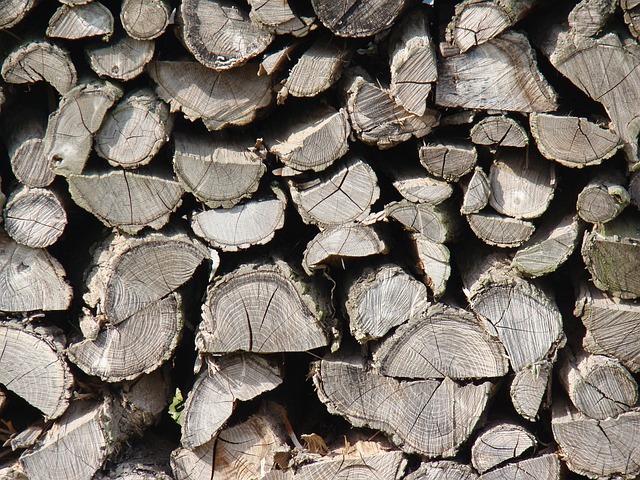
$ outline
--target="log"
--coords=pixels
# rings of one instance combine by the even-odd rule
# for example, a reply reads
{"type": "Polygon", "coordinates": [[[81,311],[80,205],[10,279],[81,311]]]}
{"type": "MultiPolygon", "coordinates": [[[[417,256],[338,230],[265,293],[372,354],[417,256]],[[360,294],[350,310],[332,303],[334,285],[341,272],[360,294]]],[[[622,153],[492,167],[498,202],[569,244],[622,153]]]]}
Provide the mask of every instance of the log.
{"type": "Polygon", "coordinates": [[[21,245],[10,238],[4,231],[0,231],[0,286],[0,312],[20,312],[66,310],[70,306],[72,298],[72,289],[65,279],[65,271],[61,264],[44,249],[35,249],[21,245]]]}
{"type": "Polygon", "coordinates": [[[197,199],[211,208],[232,207],[255,192],[266,169],[262,159],[252,148],[255,144],[255,140],[248,136],[222,134],[214,136],[204,136],[192,134],[175,133],[174,138],[175,151],[173,161],[173,168],[180,183],[185,190],[192,193],[197,199]]]}
{"type": "Polygon", "coordinates": [[[491,193],[491,187],[489,179],[481,167],[476,166],[471,177],[467,183],[463,185],[464,194],[462,204],[459,212],[464,215],[478,213],[488,205],[491,193]]]}
{"type": "Polygon", "coordinates": [[[489,381],[465,384],[460,384],[446,377],[442,380],[424,380],[406,381],[383,376],[368,370],[359,356],[347,356],[343,353],[340,357],[329,355],[313,365],[313,379],[319,397],[331,413],[344,416],[354,427],[366,426],[381,430],[391,437],[392,442],[408,453],[416,453],[429,458],[439,456],[447,457],[455,456],[461,444],[468,438],[479,422],[495,386],[489,381]]]}
{"type": "Polygon", "coordinates": [[[97,154],[108,161],[111,166],[132,169],[148,164],[169,138],[172,126],[168,105],[162,101],[148,88],[131,91],[111,110],[106,114],[100,128],[95,135],[95,150],[97,154]]]}
{"type": "Polygon", "coordinates": [[[137,77],[142,74],[146,66],[153,57],[155,49],[155,42],[148,40],[137,40],[127,36],[122,37],[105,45],[101,44],[86,47],[85,51],[90,67],[98,76],[112,78],[116,80],[127,81],[137,77]]]}
{"type": "Polygon", "coordinates": [[[222,357],[218,360],[208,359],[206,370],[200,374],[187,398],[181,418],[182,424],[182,432],[181,443],[183,447],[194,450],[215,438],[233,412],[238,401],[248,401],[267,391],[275,388],[282,383],[282,374],[277,366],[273,365],[263,356],[241,353],[222,357]]]}
{"type": "MultiPolygon", "coordinates": [[[[616,0],[582,0],[572,9],[568,16],[568,25],[577,35],[596,37],[601,31],[615,11],[619,2],[616,0]]],[[[627,0],[623,0],[619,3],[623,3],[627,0]]]]}
{"type": "Polygon", "coordinates": [[[636,207],[640,208],[640,173],[634,172],[630,177],[628,187],[628,192],[630,196],[631,203],[636,207]]]}
{"type": "Polygon", "coordinates": [[[640,35],[640,10],[638,7],[638,2],[634,0],[620,0],[620,6],[624,14],[623,18],[628,27],[631,34],[637,39],[640,35]]]}
{"type": "Polygon", "coordinates": [[[431,290],[435,299],[439,299],[446,291],[446,287],[451,273],[450,260],[450,251],[444,244],[434,241],[424,235],[417,233],[411,235],[415,248],[418,261],[416,268],[422,273],[424,282],[431,290]]]}
{"type": "MultiPolygon", "coordinates": [[[[529,143],[529,138],[527,133],[521,125],[514,119],[501,114],[502,115],[491,115],[484,118],[474,125],[470,132],[470,138],[473,143],[477,145],[485,145],[495,147],[526,147],[529,143]]],[[[530,122],[533,115],[542,115],[533,113],[529,116],[530,122]]]]}
{"type": "Polygon", "coordinates": [[[527,480],[533,478],[541,480],[560,480],[563,472],[560,460],[557,454],[551,453],[508,464],[504,466],[483,474],[480,476],[480,480],[500,480],[504,479],[523,480],[527,480]]]}
{"type": "Polygon", "coordinates": [[[57,90],[59,94],[64,95],[76,85],[77,79],[76,70],[67,51],[51,43],[40,41],[24,43],[9,54],[3,62],[1,70],[2,78],[9,84],[29,84],[44,81],[48,83],[57,90]]]}
{"type": "Polygon", "coordinates": [[[394,219],[404,227],[408,231],[420,234],[426,238],[435,242],[442,243],[453,241],[460,232],[460,223],[451,209],[441,205],[434,206],[427,204],[415,204],[405,200],[390,203],[385,206],[385,217],[394,219]]]}
{"type": "Polygon", "coordinates": [[[440,204],[453,195],[453,188],[450,183],[439,179],[427,174],[423,169],[415,165],[401,165],[399,169],[391,165],[383,165],[384,172],[398,192],[408,201],[416,203],[425,203],[435,205],[440,204]]]}
{"type": "Polygon", "coordinates": [[[17,242],[28,247],[37,248],[43,248],[53,245],[63,233],[67,223],[67,215],[60,197],[51,190],[38,188],[20,187],[12,192],[5,207],[3,215],[5,232],[17,242]]]}
{"type": "Polygon", "coordinates": [[[344,309],[349,322],[349,329],[358,342],[363,343],[383,337],[393,328],[405,322],[416,315],[428,306],[427,293],[425,285],[418,281],[403,269],[396,265],[386,263],[373,268],[367,268],[356,275],[352,275],[344,285],[345,294],[344,309]]]}
{"type": "MultiPolygon", "coordinates": [[[[508,423],[499,423],[491,427],[484,429],[477,437],[471,449],[471,460],[472,464],[477,471],[482,474],[496,467],[520,457],[530,449],[534,449],[537,445],[535,437],[524,428],[516,424],[508,423]]],[[[560,464],[556,456],[556,463],[559,470],[560,464]]],[[[504,476],[503,478],[513,478],[504,476]]]]}
{"type": "Polygon", "coordinates": [[[454,461],[440,460],[439,461],[423,462],[418,469],[407,476],[404,480],[478,480],[478,476],[474,470],[468,465],[459,463],[454,461]]]}
{"type": "Polygon", "coordinates": [[[69,40],[74,40],[97,36],[101,36],[104,41],[107,41],[113,33],[114,29],[114,21],[113,16],[107,7],[98,1],[91,1],[90,3],[75,6],[63,5],[58,8],[49,21],[48,27],[46,31],[47,36],[53,38],[61,38],[69,40]]]}
{"type": "Polygon", "coordinates": [[[312,6],[320,22],[337,36],[346,37],[368,37],[384,31],[392,25],[395,20],[408,4],[406,0],[395,1],[389,0],[382,0],[366,1],[358,0],[349,4],[337,4],[330,0],[311,0],[312,6]]]}
{"type": "Polygon", "coordinates": [[[134,234],[146,226],[157,230],[163,227],[169,220],[171,213],[177,209],[180,204],[184,191],[177,181],[145,173],[134,173],[118,170],[103,174],[70,175],[67,179],[71,196],[78,206],[93,214],[106,226],[115,227],[127,233],[134,234]]]}
{"type": "Polygon", "coordinates": [[[63,353],[65,340],[60,330],[50,327],[32,327],[4,321],[0,326],[0,382],[4,387],[21,397],[40,411],[47,420],[58,418],[64,413],[68,406],[74,384],[74,380],[63,353]]]}
{"type": "Polygon", "coordinates": [[[594,123],[582,117],[551,115],[542,113],[534,113],[529,116],[531,133],[535,140],[539,151],[546,158],[571,168],[579,168],[598,165],[615,154],[623,146],[617,133],[594,123]]]}
{"type": "Polygon", "coordinates": [[[256,119],[260,110],[270,105],[272,100],[271,82],[268,76],[257,76],[258,66],[253,64],[223,72],[217,72],[203,66],[196,62],[155,61],[148,64],[147,71],[156,84],[156,91],[161,98],[170,105],[171,112],[182,111],[186,118],[193,121],[201,118],[208,130],[217,130],[230,126],[246,125],[256,119]]]}
{"type": "Polygon", "coordinates": [[[249,15],[253,22],[261,24],[277,35],[281,35],[290,34],[296,37],[301,37],[305,36],[312,30],[316,28],[314,24],[315,18],[314,16],[297,15],[290,6],[288,0],[249,0],[249,4],[251,8],[249,15]]]}
{"type": "Polygon", "coordinates": [[[207,241],[210,245],[223,251],[233,252],[250,248],[255,245],[264,245],[272,240],[276,231],[284,227],[285,213],[287,200],[283,191],[276,186],[272,185],[273,195],[263,198],[249,201],[227,209],[221,208],[192,213],[191,226],[195,234],[207,241]]]}
{"type": "Polygon", "coordinates": [[[127,34],[132,38],[138,40],[152,40],[162,35],[169,24],[171,13],[171,6],[166,0],[123,0],[120,13],[120,20],[123,27],[127,34]]]}
{"type": "Polygon", "coordinates": [[[406,323],[397,328],[393,334],[381,341],[373,356],[373,363],[377,372],[385,376],[407,379],[440,379],[449,378],[453,380],[484,379],[504,376],[507,372],[509,367],[504,348],[500,342],[489,334],[473,314],[462,309],[440,304],[435,304],[416,314],[406,323]]]}
{"type": "Polygon", "coordinates": [[[180,4],[179,15],[180,32],[186,47],[201,64],[207,67],[218,70],[226,70],[243,64],[248,60],[263,52],[274,39],[274,35],[265,28],[262,24],[251,21],[248,13],[233,3],[222,0],[205,1],[199,0],[185,0],[180,4]]]}
{"type": "Polygon", "coordinates": [[[537,420],[540,409],[546,402],[550,394],[552,366],[551,362],[540,362],[535,364],[527,366],[516,372],[510,387],[510,393],[511,401],[517,413],[527,420],[533,422],[537,420]]]}
{"type": "Polygon", "coordinates": [[[19,23],[31,10],[38,2],[38,0],[9,0],[0,4],[0,30],[8,29],[13,27],[19,23]]]}
{"type": "Polygon", "coordinates": [[[202,310],[202,320],[198,327],[195,342],[199,352],[216,354],[243,351],[261,353],[271,353],[293,351],[304,351],[331,344],[331,312],[325,292],[316,287],[303,283],[299,275],[285,262],[278,260],[262,264],[245,264],[218,279],[215,283],[209,285],[202,310]],[[297,332],[294,337],[290,332],[297,332]]]}
{"type": "Polygon", "coordinates": [[[454,182],[458,181],[475,167],[477,160],[477,152],[475,147],[471,143],[455,141],[456,142],[443,142],[439,141],[425,144],[419,147],[419,153],[420,162],[425,169],[432,175],[450,182],[454,182]]]}
{"type": "Polygon", "coordinates": [[[116,462],[110,462],[110,468],[105,472],[98,472],[93,480],[172,480],[169,459],[172,448],[172,444],[160,437],[150,434],[145,434],[143,438],[131,445],[126,450],[116,462]]]}
{"type": "Polygon", "coordinates": [[[43,143],[46,161],[51,165],[55,174],[66,176],[82,173],[92,148],[94,135],[99,129],[108,110],[123,94],[123,90],[114,84],[107,82],[92,82],[80,84],[68,91],[61,99],[57,110],[50,115],[43,143]]]}
{"type": "Polygon", "coordinates": [[[292,42],[287,44],[283,47],[273,52],[268,52],[263,54],[258,71],[258,75],[260,76],[264,75],[271,76],[275,73],[283,69],[285,65],[289,64],[294,52],[299,46],[299,42],[292,42]]]}
{"type": "Polygon", "coordinates": [[[318,176],[307,181],[288,180],[288,184],[293,204],[305,223],[317,225],[321,228],[362,221],[370,214],[372,206],[379,197],[378,179],[372,168],[362,159],[355,155],[351,155],[343,161],[324,171],[318,176]]]}
{"type": "Polygon", "coordinates": [[[626,181],[625,177],[617,171],[602,171],[598,175],[594,176],[578,195],[576,205],[577,212],[581,219],[587,222],[597,224],[604,224],[616,218],[628,205],[631,199],[629,193],[623,186],[626,181]]]}
{"type": "Polygon", "coordinates": [[[427,99],[437,78],[437,66],[434,46],[429,30],[428,19],[423,10],[415,10],[406,16],[397,26],[393,34],[395,38],[391,41],[390,56],[390,66],[391,76],[389,93],[400,106],[410,113],[421,117],[427,113],[427,99]]]}
{"type": "Polygon", "coordinates": [[[535,225],[528,221],[504,216],[490,211],[486,211],[467,215],[466,218],[474,234],[481,240],[488,245],[504,248],[515,248],[520,247],[531,238],[535,230],[535,225]]]}

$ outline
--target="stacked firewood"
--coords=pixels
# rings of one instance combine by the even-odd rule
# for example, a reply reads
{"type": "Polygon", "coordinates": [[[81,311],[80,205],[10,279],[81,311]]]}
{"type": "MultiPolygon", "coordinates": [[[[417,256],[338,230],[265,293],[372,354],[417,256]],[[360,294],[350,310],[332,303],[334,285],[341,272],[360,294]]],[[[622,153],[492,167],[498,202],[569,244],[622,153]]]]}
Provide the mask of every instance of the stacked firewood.
{"type": "Polygon", "coordinates": [[[145,479],[457,479],[632,479],[640,476],[638,373],[640,369],[640,150],[640,1],[590,0],[551,3],[540,0],[363,0],[341,1],[233,0],[3,0],[0,4],[0,178],[0,479],[145,479]]]}

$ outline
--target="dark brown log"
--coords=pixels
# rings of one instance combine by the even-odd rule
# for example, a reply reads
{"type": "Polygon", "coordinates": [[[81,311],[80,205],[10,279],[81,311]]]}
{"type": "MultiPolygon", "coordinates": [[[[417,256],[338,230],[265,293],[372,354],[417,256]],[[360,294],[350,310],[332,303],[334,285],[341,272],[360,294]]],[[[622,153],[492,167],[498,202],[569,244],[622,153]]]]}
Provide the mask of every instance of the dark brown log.
{"type": "Polygon", "coordinates": [[[138,76],[143,72],[145,67],[151,60],[154,54],[155,48],[155,42],[147,40],[137,40],[124,35],[120,39],[113,41],[106,45],[100,44],[89,46],[85,49],[90,66],[95,73],[101,77],[109,77],[117,80],[128,81],[138,76]]]}
{"type": "Polygon", "coordinates": [[[92,1],[86,4],[73,6],[65,5],[60,6],[51,18],[46,33],[48,37],[74,40],[97,36],[101,36],[104,41],[108,40],[113,33],[114,29],[114,20],[110,10],[98,1],[92,1]]]}
{"type": "Polygon", "coordinates": [[[171,5],[165,0],[123,0],[120,13],[120,19],[123,27],[128,35],[132,38],[138,40],[151,40],[156,38],[163,34],[168,25],[171,12],[171,5]]]}
{"type": "Polygon", "coordinates": [[[344,4],[336,3],[331,0],[312,0],[312,4],[320,22],[338,36],[349,37],[366,37],[374,35],[390,27],[396,18],[402,11],[408,3],[406,0],[377,0],[369,1],[357,0],[353,2],[344,4]]]}

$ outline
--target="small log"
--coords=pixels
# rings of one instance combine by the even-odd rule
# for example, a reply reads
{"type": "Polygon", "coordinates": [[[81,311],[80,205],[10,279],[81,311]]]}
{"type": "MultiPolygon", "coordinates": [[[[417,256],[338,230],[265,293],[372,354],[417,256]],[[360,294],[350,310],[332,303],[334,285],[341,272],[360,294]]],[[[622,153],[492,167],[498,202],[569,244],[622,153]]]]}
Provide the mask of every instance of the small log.
{"type": "Polygon", "coordinates": [[[434,241],[419,233],[415,233],[411,236],[416,250],[416,254],[418,261],[416,267],[423,275],[423,281],[431,290],[435,299],[439,299],[445,293],[448,280],[451,274],[450,259],[450,251],[444,244],[434,241]]]}
{"type": "Polygon", "coordinates": [[[552,273],[568,260],[578,244],[583,228],[576,214],[570,212],[564,215],[550,215],[535,232],[528,242],[518,249],[513,258],[512,265],[519,273],[531,278],[534,278],[552,273]]]}
{"type": "MultiPolygon", "coordinates": [[[[528,134],[518,122],[512,118],[504,115],[491,115],[484,118],[479,122],[474,125],[470,132],[470,138],[473,143],[477,145],[485,145],[495,147],[526,147],[529,143],[528,134]]],[[[529,119],[535,114],[530,114],[529,119]]]]}
{"type": "Polygon", "coordinates": [[[640,8],[638,8],[639,4],[636,0],[620,0],[620,6],[624,14],[623,18],[628,27],[631,34],[637,39],[640,35],[640,8]]]}
{"type": "Polygon", "coordinates": [[[20,46],[7,56],[2,65],[1,73],[3,78],[7,83],[16,84],[29,84],[44,81],[53,86],[63,96],[76,85],[77,79],[76,70],[67,51],[51,43],[40,41],[27,43],[20,46]]]}
{"type": "Polygon", "coordinates": [[[571,168],[579,168],[598,165],[615,154],[622,145],[620,138],[617,133],[602,127],[582,117],[562,116],[539,113],[532,113],[529,117],[529,121],[531,132],[536,142],[538,149],[543,156],[571,168]]]}
{"type": "Polygon", "coordinates": [[[272,98],[271,82],[268,76],[257,76],[259,66],[252,64],[233,69],[227,72],[217,72],[194,62],[154,61],[149,64],[147,71],[156,84],[156,91],[161,98],[170,105],[172,112],[181,110],[187,119],[193,121],[201,118],[208,130],[218,130],[232,125],[239,126],[252,122],[257,116],[260,110],[271,104],[272,98]]]}
{"type": "Polygon", "coordinates": [[[408,4],[407,0],[375,0],[371,2],[357,0],[350,4],[335,3],[331,0],[311,0],[312,6],[321,23],[336,35],[343,37],[368,37],[388,29],[408,4]]]}
{"type": "Polygon", "coordinates": [[[471,143],[465,142],[436,142],[422,145],[419,149],[419,154],[420,162],[427,171],[432,175],[450,182],[455,182],[468,173],[475,167],[477,160],[477,152],[475,147],[471,143]]]}
{"type": "Polygon", "coordinates": [[[265,75],[270,76],[281,70],[291,61],[294,51],[298,48],[299,44],[298,42],[292,42],[273,52],[263,54],[258,71],[259,76],[265,75]]]}
{"type": "Polygon", "coordinates": [[[601,33],[603,28],[614,13],[619,3],[623,4],[627,0],[622,0],[618,3],[618,0],[582,0],[572,9],[568,16],[568,25],[576,34],[594,37],[601,33]]]}
{"type": "Polygon", "coordinates": [[[284,225],[287,200],[283,191],[276,186],[272,186],[273,195],[268,197],[246,202],[228,209],[220,208],[194,213],[191,220],[191,226],[195,234],[205,240],[211,245],[224,251],[233,252],[268,243],[274,237],[275,231],[281,229],[284,225]]]}
{"type": "Polygon", "coordinates": [[[534,53],[527,39],[523,34],[509,31],[463,54],[443,58],[439,65],[439,76],[435,100],[437,105],[444,107],[457,107],[471,109],[496,110],[524,112],[553,111],[557,109],[557,95],[538,70],[534,53]]]}
{"type": "Polygon", "coordinates": [[[602,290],[620,298],[631,299],[640,297],[640,278],[637,274],[637,270],[640,263],[640,221],[635,213],[626,215],[622,215],[607,223],[594,225],[590,232],[585,232],[581,249],[582,257],[595,285],[602,290]]]}
{"type": "Polygon", "coordinates": [[[0,383],[42,412],[46,420],[59,418],[68,407],[74,380],[63,354],[65,340],[60,331],[52,328],[34,328],[11,322],[3,322],[0,326],[0,383]]]}
{"type": "Polygon", "coordinates": [[[265,28],[262,24],[251,21],[248,13],[234,4],[220,0],[205,1],[199,0],[184,0],[181,4],[179,11],[180,32],[186,47],[203,66],[218,70],[226,70],[243,64],[248,60],[263,52],[274,39],[274,35],[265,28]]]}
{"type": "Polygon", "coordinates": [[[155,49],[155,42],[148,40],[137,40],[124,35],[119,39],[104,45],[96,45],[86,47],[85,51],[89,61],[89,65],[94,72],[101,77],[108,77],[116,80],[127,81],[137,77],[144,71],[146,65],[150,62],[153,57],[155,49]]]}
{"type": "Polygon", "coordinates": [[[101,126],[95,136],[95,152],[109,162],[112,166],[132,169],[148,164],[168,139],[172,126],[168,105],[161,101],[149,88],[143,88],[131,92],[107,113],[101,126]]]}
{"type": "MultiPolygon", "coordinates": [[[[479,434],[471,448],[471,460],[472,464],[477,471],[482,474],[496,467],[521,456],[530,449],[534,449],[537,445],[535,437],[524,428],[516,424],[508,423],[500,423],[484,430],[479,434]]],[[[556,456],[556,460],[559,469],[559,463],[556,456]]]]}
{"type": "Polygon", "coordinates": [[[422,312],[418,312],[405,324],[400,326],[393,334],[382,341],[372,357],[376,371],[385,376],[412,379],[422,379],[449,378],[455,380],[480,379],[505,376],[509,367],[504,348],[496,338],[491,337],[473,314],[462,309],[436,303],[422,312]]]}
{"type": "Polygon", "coordinates": [[[392,184],[401,195],[408,201],[418,203],[425,203],[433,205],[438,205],[453,195],[453,187],[447,182],[431,176],[424,172],[420,167],[402,165],[400,169],[392,165],[384,165],[383,170],[390,179],[392,184]]]}
{"type": "Polygon", "coordinates": [[[187,398],[181,418],[182,424],[182,433],[181,444],[186,448],[193,450],[205,444],[215,437],[231,415],[238,401],[248,401],[267,391],[274,389],[282,382],[282,374],[276,366],[270,364],[265,357],[256,355],[242,353],[240,354],[223,356],[218,361],[210,360],[205,371],[200,374],[187,398]]]}
{"type": "Polygon", "coordinates": [[[491,187],[489,179],[481,167],[476,166],[471,177],[467,183],[463,185],[464,193],[462,204],[460,209],[460,213],[466,215],[474,213],[478,213],[488,205],[491,193],[491,187]]]}
{"type": "Polygon", "coordinates": [[[552,366],[551,362],[542,362],[531,365],[529,365],[516,372],[510,387],[510,393],[511,401],[516,411],[525,419],[532,422],[536,421],[540,410],[550,393],[552,366]]]}
{"type": "Polygon", "coordinates": [[[253,22],[261,24],[277,35],[281,35],[290,34],[296,37],[302,37],[308,34],[310,30],[315,28],[314,22],[315,18],[311,16],[296,15],[289,4],[288,0],[249,0],[249,4],[251,8],[249,15],[253,22]]]}
{"type": "Polygon", "coordinates": [[[623,186],[626,180],[624,176],[616,171],[611,171],[607,172],[601,172],[593,178],[583,189],[578,196],[576,204],[577,214],[586,222],[597,224],[604,224],[616,218],[629,204],[631,199],[629,193],[623,186]]]}
{"type": "Polygon", "coordinates": [[[337,111],[330,107],[321,106],[312,109],[301,115],[293,116],[278,127],[272,138],[267,139],[269,152],[276,155],[281,162],[292,169],[300,172],[308,170],[319,171],[323,170],[345,155],[349,149],[348,140],[351,130],[347,113],[343,108],[337,111]]]}
{"type": "Polygon", "coordinates": [[[516,480],[526,480],[534,478],[538,480],[560,480],[563,473],[561,461],[556,453],[550,453],[528,459],[515,462],[485,473],[480,476],[480,480],[501,480],[505,479],[516,480]]]}
{"type": "Polygon", "coordinates": [[[130,37],[137,40],[152,40],[162,35],[169,24],[172,9],[169,3],[165,0],[123,0],[120,13],[120,18],[123,28],[130,37]]]}
{"type": "Polygon", "coordinates": [[[46,33],[47,36],[53,38],[61,38],[71,40],[82,39],[97,36],[101,36],[104,41],[107,41],[113,33],[114,29],[114,20],[110,10],[98,1],[91,1],[90,3],[75,6],[63,5],[59,7],[50,19],[46,33]]]}
{"type": "Polygon", "coordinates": [[[272,263],[244,265],[222,277],[208,287],[202,311],[202,321],[198,327],[195,340],[197,349],[204,353],[225,353],[239,351],[266,353],[293,351],[304,351],[328,345],[331,341],[330,334],[330,308],[324,292],[301,281],[297,273],[285,262],[278,260],[272,263]]]}
{"type": "Polygon", "coordinates": [[[428,18],[422,10],[415,10],[404,18],[398,25],[393,37],[390,55],[390,65],[391,77],[389,93],[401,107],[411,114],[421,116],[427,113],[427,99],[437,78],[437,66],[434,45],[429,31],[428,18]]]}
{"type": "Polygon", "coordinates": [[[61,99],[57,110],[50,115],[46,133],[43,142],[43,146],[47,160],[56,174],[65,176],[82,173],[92,148],[94,134],[98,131],[108,110],[123,95],[123,90],[114,84],[107,82],[93,82],[80,84],[67,92],[61,99]]]}
{"type": "Polygon", "coordinates": [[[61,200],[57,194],[47,189],[22,187],[13,191],[9,197],[3,213],[4,219],[4,227],[8,235],[20,244],[35,248],[43,248],[53,245],[62,234],[67,223],[67,215],[61,200]]]}
{"type": "Polygon", "coordinates": [[[19,23],[31,10],[38,2],[38,0],[7,0],[0,5],[0,30],[8,29],[13,27],[19,23]]]}
{"type": "Polygon", "coordinates": [[[441,206],[443,205],[434,206],[427,204],[417,204],[409,202],[405,200],[390,203],[385,206],[385,217],[393,219],[402,224],[405,229],[411,232],[418,233],[426,238],[439,243],[443,243],[451,241],[455,239],[460,230],[460,226],[457,218],[451,209],[441,206]]]}
{"type": "Polygon", "coordinates": [[[409,113],[396,103],[388,91],[362,76],[355,74],[347,83],[345,87],[346,103],[352,125],[357,137],[366,144],[376,146],[380,149],[388,149],[399,143],[409,140],[412,136],[421,137],[429,133],[438,125],[439,113],[431,109],[426,109],[425,114],[420,117],[409,113]]]}
{"type": "Polygon", "coordinates": [[[474,234],[486,244],[503,248],[509,248],[520,247],[531,237],[535,230],[534,224],[525,220],[517,219],[503,216],[494,212],[488,211],[467,215],[466,218],[474,234]]]}
{"type": "Polygon", "coordinates": [[[70,175],[67,179],[71,196],[77,205],[93,214],[106,226],[115,227],[127,233],[134,234],[146,226],[157,230],[163,227],[169,220],[171,213],[177,209],[181,202],[181,198],[184,192],[179,183],[175,181],[157,176],[144,173],[134,173],[120,170],[102,174],[70,175]]]}
{"type": "Polygon", "coordinates": [[[190,192],[199,200],[211,208],[232,207],[255,192],[266,169],[262,159],[252,148],[256,144],[252,137],[221,134],[214,136],[202,136],[191,134],[176,133],[173,138],[175,147],[173,162],[173,168],[180,183],[186,191],[190,192]]]}
{"type": "Polygon", "coordinates": [[[370,256],[388,252],[388,246],[373,227],[359,224],[346,224],[327,228],[314,237],[308,244],[304,252],[302,265],[306,273],[310,275],[317,270],[323,270],[334,264],[344,264],[344,259],[370,256]]]}
{"type": "Polygon", "coordinates": [[[288,183],[292,201],[303,221],[308,224],[314,224],[321,227],[334,226],[352,222],[362,221],[370,214],[372,206],[379,197],[379,188],[376,174],[367,162],[356,156],[349,156],[346,160],[321,173],[319,177],[303,182],[297,182],[291,179],[288,183]]]}
{"type": "Polygon", "coordinates": [[[416,315],[428,306],[426,287],[397,265],[389,264],[383,264],[374,268],[367,268],[356,276],[352,276],[345,285],[345,299],[344,308],[349,321],[349,327],[352,335],[361,343],[380,338],[384,336],[393,328],[405,322],[416,315]]]}
{"type": "Polygon", "coordinates": [[[479,422],[494,388],[492,382],[472,383],[461,385],[446,377],[442,380],[424,380],[408,381],[391,378],[367,370],[358,356],[340,357],[330,355],[313,365],[313,379],[319,397],[331,413],[344,416],[354,427],[366,426],[381,430],[389,435],[394,443],[407,453],[418,453],[426,457],[454,456],[463,442],[468,438],[479,422]]]}
{"type": "Polygon", "coordinates": [[[455,45],[461,52],[465,52],[492,39],[511,27],[527,15],[536,4],[537,0],[466,0],[457,4],[455,8],[455,14],[447,28],[446,35],[447,41],[455,45]]]}
{"type": "Polygon", "coordinates": [[[478,480],[478,474],[468,465],[446,460],[429,462],[423,462],[417,470],[405,477],[405,480],[478,480]]]}
{"type": "Polygon", "coordinates": [[[44,249],[35,249],[18,244],[2,231],[0,231],[0,284],[0,312],[19,312],[65,310],[70,307],[72,296],[72,290],[65,279],[65,271],[61,264],[44,249]]]}

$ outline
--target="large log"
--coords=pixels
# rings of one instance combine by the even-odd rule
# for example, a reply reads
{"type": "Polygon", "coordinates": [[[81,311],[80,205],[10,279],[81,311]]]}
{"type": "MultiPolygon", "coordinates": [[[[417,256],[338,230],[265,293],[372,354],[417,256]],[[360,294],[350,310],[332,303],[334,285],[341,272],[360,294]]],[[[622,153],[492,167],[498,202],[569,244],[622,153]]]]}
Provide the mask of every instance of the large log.
{"type": "Polygon", "coordinates": [[[63,5],[59,7],[51,18],[46,33],[48,37],[74,40],[97,36],[101,36],[103,40],[107,41],[113,33],[114,29],[114,20],[110,10],[98,1],[91,1],[90,3],[75,6],[63,5]]]}

